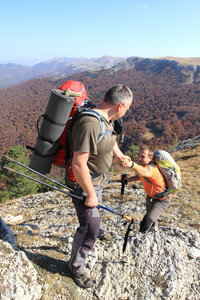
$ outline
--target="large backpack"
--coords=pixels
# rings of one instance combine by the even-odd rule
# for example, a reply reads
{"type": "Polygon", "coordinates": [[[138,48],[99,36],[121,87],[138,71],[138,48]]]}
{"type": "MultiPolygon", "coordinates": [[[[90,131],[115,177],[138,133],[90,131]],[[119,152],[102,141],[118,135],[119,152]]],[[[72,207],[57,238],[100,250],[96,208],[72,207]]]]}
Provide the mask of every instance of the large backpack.
{"type": "Polygon", "coordinates": [[[119,134],[123,131],[123,127],[120,121],[115,123],[115,131],[106,132],[104,119],[100,114],[90,109],[96,106],[89,100],[84,85],[80,82],[71,80],[66,82],[56,90],[52,90],[51,94],[45,113],[39,117],[37,124],[38,135],[34,149],[28,145],[27,148],[31,149],[33,152],[30,163],[30,167],[40,173],[45,174],[50,172],[51,166],[53,164],[62,168],[66,168],[66,173],[69,180],[75,182],[76,180],[73,174],[71,167],[70,149],[72,142],[70,132],[75,121],[83,114],[94,116],[100,121],[100,133],[97,142],[100,142],[104,135],[116,133],[119,134]],[[43,120],[39,129],[39,121],[42,116],[43,120]]]}
{"type": "Polygon", "coordinates": [[[181,180],[181,175],[179,166],[177,164],[169,153],[163,150],[156,150],[154,153],[153,157],[153,161],[155,162],[164,178],[166,182],[167,188],[170,193],[172,193],[179,190],[180,189],[182,185],[181,180]]]}

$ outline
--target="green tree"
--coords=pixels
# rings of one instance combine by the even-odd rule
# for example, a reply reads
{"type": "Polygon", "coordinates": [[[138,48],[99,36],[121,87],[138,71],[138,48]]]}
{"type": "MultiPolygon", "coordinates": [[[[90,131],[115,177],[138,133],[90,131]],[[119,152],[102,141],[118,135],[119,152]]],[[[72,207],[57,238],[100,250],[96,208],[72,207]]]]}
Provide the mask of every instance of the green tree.
{"type": "Polygon", "coordinates": [[[128,155],[130,156],[132,161],[137,161],[137,158],[139,147],[133,144],[132,144],[128,147],[129,149],[129,150],[127,154],[128,155]]]}
{"type": "MultiPolygon", "coordinates": [[[[23,176],[10,171],[2,167],[4,166],[8,167],[14,170],[34,178],[41,180],[39,177],[30,171],[22,167],[17,164],[12,163],[11,161],[4,157],[2,157],[1,163],[2,169],[0,175],[0,184],[2,188],[0,191],[0,202],[3,202],[7,200],[15,199],[20,197],[50,190],[50,188],[44,188],[44,186],[33,181],[23,176]]],[[[19,145],[16,145],[11,148],[6,155],[11,158],[26,166],[30,165],[29,164],[29,160],[28,153],[26,149],[19,145]]]]}

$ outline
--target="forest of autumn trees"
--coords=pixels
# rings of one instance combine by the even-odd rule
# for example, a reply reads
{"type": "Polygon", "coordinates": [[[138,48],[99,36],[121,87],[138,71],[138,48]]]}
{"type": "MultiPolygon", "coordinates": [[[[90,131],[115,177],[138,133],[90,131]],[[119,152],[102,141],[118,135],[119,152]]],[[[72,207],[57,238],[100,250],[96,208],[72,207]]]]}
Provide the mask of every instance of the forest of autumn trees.
{"type": "Polygon", "coordinates": [[[144,65],[143,69],[138,70],[134,68],[128,70],[122,69],[112,73],[111,70],[91,71],[86,72],[60,79],[47,78],[30,80],[20,85],[5,89],[0,90],[0,102],[1,106],[0,115],[0,155],[14,145],[19,143],[23,146],[29,145],[34,146],[37,134],[36,123],[39,116],[44,113],[52,89],[57,88],[66,81],[71,79],[80,81],[85,84],[87,93],[90,100],[97,104],[101,102],[106,91],[112,86],[118,84],[125,84],[132,90],[134,97],[133,103],[124,118],[125,136],[125,141],[120,147],[125,152],[131,144],[139,145],[147,143],[155,147],[164,148],[170,147],[176,141],[191,138],[200,134],[200,82],[187,84],[187,76],[171,66],[167,66],[160,71],[153,72],[148,70],[144,65]]]}

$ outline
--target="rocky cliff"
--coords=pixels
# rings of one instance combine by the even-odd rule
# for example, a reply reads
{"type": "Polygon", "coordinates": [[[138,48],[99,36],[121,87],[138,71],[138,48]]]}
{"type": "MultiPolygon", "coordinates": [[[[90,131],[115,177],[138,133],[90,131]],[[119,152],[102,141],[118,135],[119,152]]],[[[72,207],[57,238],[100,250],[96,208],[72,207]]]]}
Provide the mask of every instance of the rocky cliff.
{"type": "MultiPolygon", "coordinates": [[[[162,299],[168,299],[195,300],[200,299],[200,243],[199,214],[200,210],[199,195],[199,189],[191,195],[190,186],[186,184],[187,178],[184,174],[184,163],[189,160],[189,154],[193,160],[192,150],[186,147],[175,157],[183,170],[183,187],[181,191],[174,194],[171,206],[160,219],[160,226],[144,234],[138,232],[139,223],[145,212],[144,200],[145,196],[141,184],[126,186],[123,202],[120,201],[120,175],[113,175],[110,184],[106,184],[104,191],[104,204],[126,214],[134,217],[134,228],[130,233],[125,254],[122,250],[126,230],[128,225],[122,218],[101,209],[101,215],[102,223],[107,230],[116,233],[116,239],[111,242],[105,242],[98,240],[88,258],[86,267],[91,276],[95,281],[94,287],[88,290],[83,290],[75,284],[67,267],[67,262],[69,258],[74,233],[78,224],[74,208],[69,197],[59,192],[50,192],[43,194],[29,196],[1,204],[0,237],[0,296],[2,300],[13,299],[17,300],[28,299],[92,299],[111,300],[132,299],[136,300],[143,299],[153,300],[162,299]],[[191,205],[194,196],[196,201],[190,212],[186,203],[191,205]]],[[[196,139],[195,155],[196,169],[190,172],[194,178],[200,173],[197,165],[199,161],[199,150],[196,139]]]]}
{"type": "Polygon", "coordinates": [[[160,74],[165,68],[169,68],[169,67],[175,70],[180,74],[181,74],[185,77],[184,84],[186,85],[194,83],[199,83],[200,81],[200,70],[199,61],[196,66],[196,64],[185,64],[179,60],[178,60],[174,58],[174,60],[170,59],[155,59],[147,58],[135,57],[131,57],[127,59],[112,67],[111,70],[112,73],[116,72],[122,69],[129,70],[133,68],[134,68],[138,71],[142,71],[140,70],[146,71],[146,73],[152,72],[153,73],[160,74]]]}

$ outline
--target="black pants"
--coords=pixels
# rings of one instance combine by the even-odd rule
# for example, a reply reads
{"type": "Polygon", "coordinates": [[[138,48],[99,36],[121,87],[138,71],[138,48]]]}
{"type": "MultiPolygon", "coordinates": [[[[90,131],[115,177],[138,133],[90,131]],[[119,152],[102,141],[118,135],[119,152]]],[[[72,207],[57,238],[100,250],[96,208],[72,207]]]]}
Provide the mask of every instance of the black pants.
{"type": "MultiPolygon", "coordinates": [[[[74,275],[79,275],[85,273],[85,269],[84,267],[87,256],[94,246],[96,240],[98,236],[104,232],[100,225],[100,219],[99,212],[98,208],[92,208],[88,207],[80,200],[73,198],[73,201],[76,211],[80,225],[77,229],[73,240],[71,256],[68,265],[74,275]]],[[[102,198],[102,186],[98,187],[95,187],[96,194],[99,202],[101,202],[102,198]]],[[[82,189],[79,190],[80,194],[86,196],[84,192],[82,194],[82,189]]]]}

